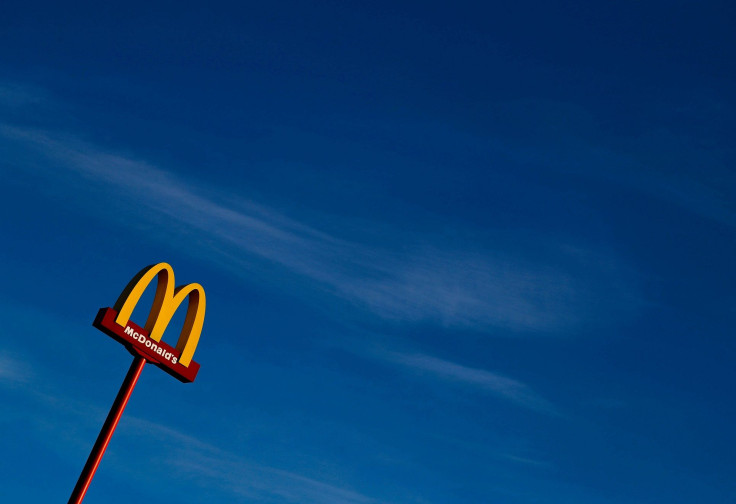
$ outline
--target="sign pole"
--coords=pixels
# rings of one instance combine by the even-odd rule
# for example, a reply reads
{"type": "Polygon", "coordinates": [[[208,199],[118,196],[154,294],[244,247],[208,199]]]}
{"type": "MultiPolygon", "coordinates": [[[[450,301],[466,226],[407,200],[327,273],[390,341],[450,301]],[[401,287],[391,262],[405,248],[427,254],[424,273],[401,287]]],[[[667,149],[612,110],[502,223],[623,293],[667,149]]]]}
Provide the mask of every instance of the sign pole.
{"type": "Polygon", "coordinates": [[[106,419],[68,502],[68,504],[81,504],[107,447],[135,386],[147,361],[143,356],[136,355],[130,367],[106,419]]]}

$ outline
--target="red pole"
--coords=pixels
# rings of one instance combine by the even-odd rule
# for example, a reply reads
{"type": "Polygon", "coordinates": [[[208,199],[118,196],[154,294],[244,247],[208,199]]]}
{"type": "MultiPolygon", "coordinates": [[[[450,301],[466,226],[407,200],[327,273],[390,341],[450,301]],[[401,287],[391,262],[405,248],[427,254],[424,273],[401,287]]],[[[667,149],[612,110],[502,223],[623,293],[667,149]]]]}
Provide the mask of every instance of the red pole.
{"type": "Polygon", "coordinates": [[[135,356],[102,428],[95,443],[69,500],[67,504],[81,504],[96,471],[118,423],[146,362],[146,359],[140,356],[135,356]]]}

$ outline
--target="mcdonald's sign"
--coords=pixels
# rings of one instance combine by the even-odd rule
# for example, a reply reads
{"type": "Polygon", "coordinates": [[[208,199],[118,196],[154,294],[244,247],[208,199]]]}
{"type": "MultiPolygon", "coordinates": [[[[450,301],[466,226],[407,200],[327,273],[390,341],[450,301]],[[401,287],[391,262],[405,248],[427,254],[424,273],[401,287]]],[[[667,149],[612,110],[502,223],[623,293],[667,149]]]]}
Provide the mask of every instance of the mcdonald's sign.
{"type": "Polygon", "coordinates": [[[195,283],[174,287],[174,272],[170,265],[163,262],[145,267],[131,280],[122,292],[113,308],[101,308],[93,322],[94,326],[122,344],[135,356],[140,356],[183,382],[191,382],[195,379],[200,365],[192,359],[198,344],[203,325],[206,303],[204,290],[200,284],[195,283]],[[156,278],[156,287],[153,303],[144,326],[140,326],[129,320],[141,296],[156,278]],[[172,347],[161,339],[174,314],[181,305],[187,298],[187,310],[183,326],[177,342],[176,347],[172,347]]]}
{"type": "Polygon", "coordinates": [[[194,283],[174,288],[174,272],[167,262],[144,267],[127,285],[112,308],[103,308],[99,310],[93,325],[125,346],[135,356],[132,363],[70,497],[68,504],[81,504],[134,388],[146,363],[151,362],[183,382],[193,382],[201,365],[192,360],[201,334],[206,306],[205,294],[201,285],[194,283]],[[156,278],[156,288],[153,301],[145,326],[141,327],[129,320],[142,295],[156,278]],[[162,337],[173,316],[186,298],[188,302],[184,323],[175,348],[162,341],[162,337]]]}

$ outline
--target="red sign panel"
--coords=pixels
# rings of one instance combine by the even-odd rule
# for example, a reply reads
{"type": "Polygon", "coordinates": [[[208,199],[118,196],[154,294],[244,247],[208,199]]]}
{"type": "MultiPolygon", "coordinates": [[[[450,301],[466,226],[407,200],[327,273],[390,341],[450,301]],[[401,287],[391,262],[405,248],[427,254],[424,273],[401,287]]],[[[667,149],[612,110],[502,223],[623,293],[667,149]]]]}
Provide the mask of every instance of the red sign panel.
{"type": "Polygon", "coordinates": [[[140,355],[148,361],[156,365],[166,372],[183,382],[192,382],[195,378],[200,367],[198,363],[192,360],[186,367],[179,362],[181,355],[177,350],[164,342],[151,339],[147,331],[130,321],[128,321],[124,327],[116,323],[117,312],[111,308],[101,308],[98,313],[92,325],[122,344],[135,356],[140,355]]]}

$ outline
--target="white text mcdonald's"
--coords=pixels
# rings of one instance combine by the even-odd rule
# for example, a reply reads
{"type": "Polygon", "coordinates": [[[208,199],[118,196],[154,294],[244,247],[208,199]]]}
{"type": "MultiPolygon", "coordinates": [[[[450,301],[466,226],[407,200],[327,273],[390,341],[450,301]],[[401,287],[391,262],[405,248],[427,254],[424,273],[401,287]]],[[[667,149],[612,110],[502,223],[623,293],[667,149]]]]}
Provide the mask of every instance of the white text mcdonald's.
{"type": "Polygon", "coordinates": [[[101,308],[92,324],[127,347],[133,355],[139,355],[183,382],[190,382],[194,380],[200,366],[193,358],[202,330],[206,305],[205,293],[201,285],[194,283],[174,288],[174,273],[170,265],[164,262],[145,267],[131,280],[121,294],[113,308],[101,308]],[[141,327],[129,320],[139,300],[154,279],[157,279],[154,300],[145,325],[141,327]],[[176,311],[186,298],[188,302],[184,324],[175,348],[162,341],[163,334],[176,311]]]}

